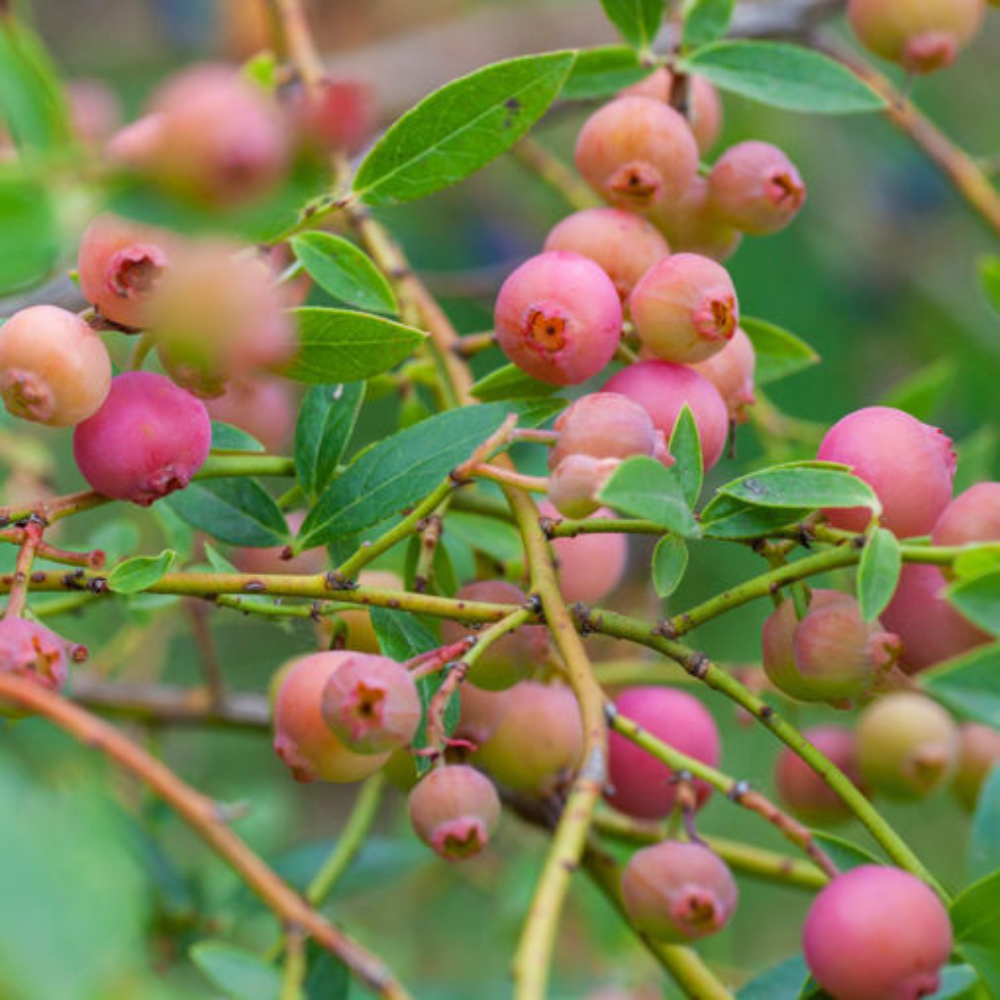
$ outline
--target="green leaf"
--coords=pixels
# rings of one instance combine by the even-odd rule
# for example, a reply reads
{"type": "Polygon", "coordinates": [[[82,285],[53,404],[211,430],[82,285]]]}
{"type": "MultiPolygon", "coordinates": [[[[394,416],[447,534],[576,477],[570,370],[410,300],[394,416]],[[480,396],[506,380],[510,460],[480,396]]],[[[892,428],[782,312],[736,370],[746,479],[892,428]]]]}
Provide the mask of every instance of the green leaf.
{"type": "Polygon", "coordinates": [[[946,596],[965,617],[981,628],[993,635],[1000,636],[1000,570],[956,581],[945,592],[946,596]]]}
{"type": "Polygon", "coordinates": [[[823,831],[813,830],[813,837],[831,858],[837,867],[844,871],[864,865],[885,863],[869,851],[841,837],[823,831]]]}
{"type": "Polygon", "coordinates": [[[699,527],[686,501],[680,476],[673,468],[666,468],[658,460],[645,456],[634,456],[621,463],[601,489],[600,498],[607,505],[625,514],[651,520],[673,532],[686,536],[697,536],[699,527]]]}
{"type": "Polygon", "coordinates": [[[1000,314],[1000,256],[985,256],[979,260],[979,272],[981,283],[988,301],[994,310],[1000,314]]]}
{"type": "Polygon", "coordinates": [[[602,6],[608,19],[613,23],[627,43],[638,50],[649,50],[656,36],[663,18],[665,9],[665,0],[601,0],[602,6]]]}
{"type": "Polygon", "coordinates": [[[700,440],[696,422],[690,409],[685,402],[672,431],[668,449],[675,461],[672,467],[679,477],[683,494],[689,506],[693,508],[700,495],[703,479],[703,461],[700,440]]]}
{"type": "Polygon", "coordinates": [[[682,580],[688,564],[688,551],[684,540],[677,535],[669,534],[662,537],[657,544],[652,557],[652,577],[654,588],[661,599],[668,597],[674,592],[682,580]]]}
{"type": "Polygon", "coordinates": [[[889,603],[896,589],[902,565],[901,549],[895,536],[888,529],[880,528],[871,535],[862,551],[856,581],[858,598],[863,619],[868,622],[874,621],[889,603]]]}
{"type": "Polygon", "coordinates": [[[110,562],[114,562],[123,558],[138,547],[140,542],[140,531],[136,522],[122,517],[100,523],[89,534],[84,548],[102,550],[107,556],[110,562]]]}
{"type": "Polygon", "coordinates": [[[399,311],[396,298],[386,278],[366,254],[348,240],[330,233],[310,231],[292,237],[289,242],[295,255],[307,272],[322,289],[335,298],[363,310],[394,315],[399,311]]]}
{"type": "Polygon", "coordinates": [[[803,520],[811,511],[805,508],[787,509],[761,507],[745,503],[733,497],[720,493],[715,496],[703,510],[701,516],[702,533],[706,537],[724,539],[744,539],[762,537],[803,520]]]}
{"type": "Polygon", "coordinates": [[[483,553],[499,564],[515,563],[523,557],[519,533],[513,525],[491,517],[460,511],[449,511],[446,521],[445,537],[454,536],[467,544],[473,549],[483,553]]]}
{"type": "Polygon", "coordinates": [[[56,73],[48,54],[39,39],[17,18],[8,13],[0,16],[0,120],[18,148],[29,147],[39,150],[51,150],[67,145],[71,138],[69,111],[56,73]]]}
{"type": "Polygon", "coordinates": [[[940,408],[945,403],[957,384],[958,366],[953,358],[945,356],[920,369],[893,386],[882,398],[881,405],[893,407],[904,411],[923,421],[931,420],[940,408]]]}
{"type": "Polygon", "coordinates": [[[354,430],[365,395],[365,384],[360,382],[339,385],[321,385],[310,388],[302,401],[296,426],[294,452],[297,479],[304,493],[310,497],[320,496],[333,478],[354,430]]]}
{"type": "Polygon", "coordinates": [[[379,607],[371,607],[368,612],[383,655],[401,662],[430,651],[438,647],[440,643],[436,636],[416,617],[406,612],[393,611],[379,607]]]}
{"type": "Polygon", "coordinates": [[[920,674],[920,682],[925,691],[960,716],[1000,729],[1000,643],[978,648],[962,656],[920,674]]]}
{"type": "Polygon", "coordinates": [[[614,95],[624,88],[638,82],[651,74],[652,68],[641,64],[637,54],[632,48],[618,45],[597,47],[579,50],[573,68],[562,89],[561,96],[563,100],[586,100],[614,95]]]}
{"type": "Polygon", "coordinates": [[[987,543],[971,547],[966,551],[961,553],[954,561],[952,567],[954,574],[961,579],[965,579],[984,575],[1000,571],[1000,543],[987,543]]]}
{"type": "Polygon", "coordinates": [[[0,167],[0,218],[4,219],[0,231],[0,295],[4,295],[38,282],[52,271],[59,254],[59,237],[57,221],[49,195],[41,185],[0,167]]]}
{"type": "Polygon", "coordinates": [[[278,968],[254,954],[226,943],[215,941],[203,941],[194,945],[189,952],[192,961],[213,984],[232,1000],[277,1000],[281,993],[281,973],[278,968]]]}
{"type": "Polygon", "coordinates": [[[734,10],[735,0],[690,0],[685,4],[682,37],[682,46],[684,50],[697,49],[725,36],[734,10]]]}
{"type": "Polygon", "coordinates": [[[968,965],[947,965],[941,972],[939,989],[934,993],[928,996],[925,1000],[988,1000],[980,988],[981,981],[975,970],[968,965]]]}
{"type": "Polygon", "coordinates": [[[272,497],[254,480],[241,477],[192,482],[187,488],[172,494],[160,502],[167,505],[186,522],[228,544],[256,547],[266,547],[288,544],[289,532],[283,515],[272,497]]]}
{"type": "Polygon", "coordinates": [[[145,590],[157,583],[170,568],[176,556],[176,551],[168,549],[163,551],[157,556],[138,556],[124,561],[115,566],[108,576],[108,586],[112,591],[122,594],[134,594],[145,590]]]}
{"type": "Polygon", "coordinates": [[[681,60],[679,69],[706,77],[720,88],[768,105],[793,111],[829,114],[843,114],[880,111],[885,107],[885,101],[846,67],[830,58],[807,48],[783,42],[763,41],[721,41],[704,47],[681,60]]]}
{"type": "Polygon", "coordinates": [[[327,542],[377,524],[427,495],[457,466],[470,457],[474,449],[499,427],[510,410],[502,404],[494,403],[466,407],[438,414],[383,440],[364,453],[326,490],[301,527],[296,547],[297,551],[327,542]]]}
{"type": "Polygon", "coordinates": [[[303,1000],[347,1000],[350,992],[350,974],[347,966],[328,951],[322,948],[311,939],[307,945],[307,973],[303,993],[303,1000]]]}
{"type": "Polygon", "coordinates": [[[427,337],[422,331],[381,317],[346,310],[315,307],[303,307],[291,311],[298,321],[299,347],[295,359],[281,372],[288,378],[307,383],[331,383],[363,380],[390,370],[413,353],[427,337]]]}
{"type": "Polygon", "coordinates": [[[542,55],[521,57],[490,65],[441,87],[396,121],[369,152],[355,176],[353,191],[363,201],[371,205],[411,201],[447,187],[467,177],[510,148],[540,118],[558,94],[575,61],[574,52],[555,52],[542,55]]]}
{"type": "Polygon", "coordinates": [[[753,344],[756,360],[754,377],[757,384],[762,385],[779,380],[818,363],[821,358],[810,346],[789,332],[769,322],[751,317],[741,316],[740,325],[753,344]]]}
{"type": "Polygon", "coordinates": [[[972,822],[967,862],[967,873],[970,880],[985,877],[1000,868],[1000,766],[994,765],[979,789],[975,812],[972,822]]]}
{"type": "Polygon", "coordinates": [[[804,959],[800,954],[768,969],[740,988],[736,995],[738,1000],[798,1000],[804,983],[809,979],[809,971],[804,959]]]}
{"type": "Polygon", "coordinates": [[[509,364],[497,369],[475,382],[470,391],[473,396],[485,402],[509,399],[522,399],[543,398],[553,395],[559,387],[535,379],[525,373],[515,365],[509,364]]]}
{"type": "Polygon", "coordinates": [[[867,507],[874,513],[880,512],[881,507],[875,494],[869,485],[848,472],[833,467],[823,467],[814,463],[777,466],[747,475],[722,486],[718,491],[749,504],[768,507],[802,509],[867,507]]]}
{"type": "Polygon", "coordinates": [[[965,889],[951,904],[950,914],[955,934],[957,950],[976,970],[993,996],[1000,996],[1000,870],[994,872],[965,889]]]}
{"type": "Polygon", "coordinates": [[[214,420],[210,423],[212,427],[211,450],[215,452],[254,452],[259,453],[265,451],[264,446],[252,435],[242,429],[230,424],[214,420]]]}

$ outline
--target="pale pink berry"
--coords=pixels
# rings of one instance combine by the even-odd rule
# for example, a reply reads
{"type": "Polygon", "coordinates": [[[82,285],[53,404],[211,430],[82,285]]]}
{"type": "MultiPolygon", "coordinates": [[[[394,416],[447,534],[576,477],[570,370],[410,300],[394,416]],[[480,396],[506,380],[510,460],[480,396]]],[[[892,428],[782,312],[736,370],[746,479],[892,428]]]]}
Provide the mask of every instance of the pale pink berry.
{"type": "Polygon", "coordinates": [[[148,321],[148,307],[151,296],[164,272],[169,268],[176,238],[171,234],[109,214],[96,216],[82,235],[78,257],[78,270],[81,289],[85,297],[105,317],[115,323],[135,329],[143,328],[148,321]]]}
{"type": "MultiPolygon", "coordinates": [[[[814,769],[789,748],[783,748],[776,762],[775,781],[779,796],[785,805],[805,822],[811,825],[830,825],[848,820],[853,814],[840,797],[814,769]]],[[[858,787],[863,785],[854,733],[846,727],[826,725],[803,730],[802,735],[858,787]]]]}
{"type": "Polygon", "coordinates": [[[726,405],[715,386],[696,371],[686,366],[650,359],[629,365],[606,382],[602,391],[621,393],[643,406],[652,419],[654,426],[662,432],[667,442],[685,403],[692,412],[700,437],[703,463],[706,470],[713,468],[722,456],[728,436],[729,417],[726,405]]]}
{"type": "Polygon", "coordinates": [[[750,339],[742,329],[737,328],[731,339],[721,351],[702,361],[694,363],[690,366],[714,385],[725,402],[732,421],[741,425],[749,420],[748,410],[755,404],[754,377],[756,358],[754,347],[750,339]]]}
{"type": "Polygon", "coordinates": [[[575,157],[577,168],[595,191],[619,207],[643,211],[660,201],[676,198],[687,188],[696,173],[698,164],[698,148],[690,126],[683,116],[662,101],[642,96],[622,96],[601,107],[587,119],[577,139],[575,157]]]}
{"type": "Polygon", "coordinates": [[[68,644],[64,639],[41,624],[18,618],[0,619],[0,673],[9,673],[29,680],[50,691],[61,691],[66,682],[68,669],[68,644]]]}
{"type": "MultiPolygon", "coordinates": [[[[949,502],[933,528],[932,543],[938,546],[958,546],[1000,541],[1000,482],[982,482],[971,487],[949,502]]],[[[949,567],[944,569],[945,575],[950,575],[949,567]]]]}
{"type": "Polygon", "coordinates": [[[422,716],[422,706],[415,682],[403,665],[389,658],[370,654],[352,653],[331,675],[323,688],[321,710],[325,722],[350,750],[361,753],[380,753],[408,745],[412,741],[422,716]]]}
{"type": "Polygon", "coordinates": [[[647,272],[635,288],[629,300],[630,315],[645,348],[658,359],[675,363],[684,363],[701,361],[719,352],[735,333],[739,316],[735,289],[727,271],[713,260],[694,254],[679,253],[662,260],[647,272]]]}
{"type": "Polygon", "coordinates": [[[771,144],[749,140],[731,147],[717,160],[708,177],[709,200],[718,216],[739,230],[755,235],[765,235],[777,232],[789,224],[801,208],[806,198],[806,189],[798,170],[781,150],[771,144]]]}
{"type": "Polygon", "coordinates": [[[462,684],[460,691],[461,714],[454,733],[455,738],[468,740],[477,747],[489,739],[500,723],[507,711],[508,701],[506,691],[486,691],[467,682],[462,684]]]}
{"type": "Polygon", "coordinates": [[[284,379],[260,376],[235,380],[228,383],[222,395],[205,401],[211,419],[232,425],[245,431],[262,443],[269,452],[280,454],[289,444],[294,432],[297,416],[296,396],[291,383],[284,379]]]}
{"type": "Polygon", "coordinates": [[[617,208],[601,207],[582,210],[563,219],[549,232],[544,245],[544,251],[565,251],[577,253],[592,260],[601,267],[613,282],[622,300],[626,300],[643,275],[656,263],[670,254],[668,243],[654,225],[637,215],[617,208]]]}
{"type": "Polygon", "coordinates": [[[710,200],[707,180],[697,175],[686,190],[674,200],[660,202],[647,212],[649,219],[666,237],[673,251],[695,253],[723,262],[734,254],[743,239],[740,231],[721,218],[710,200]]]}
{"type": "Polygon", "coordinates": [[[647,411],[638,403],[622,394],[610,392],[596,392],[579,397],[566,408],[555,421],[554,427],[559,436],[549,455],[549,468],[553,470],[569,455],[585,455],[600,459],[622,459],[637,455],[653,456],[670,465],[674,459],[667,453],[663,433],[655,427],[647,411]]]}
{"type": "Polygon", "coordinates": [[[914,1000],[937,992],[941,971],[951,952],[953,936],[947,911],[931,889],[911,874],[892,867],[865,865],[841,874],[825,887],[813,901],[803,927],[803,949],[810,971],[821,987],[839,1000],[914,1000]]]}
{"type": "Polygon", "coordinates": [[[619,295],[610,278],[592,260],[575,253],[552,251],[537,255],[518,267],[504,282],[496,299],[494,320],[497,339],[506,356],[529,375],[551,384],[568,385],[580,383],[602,371],[611,359],[620,341],[623,317],[619,295]]]}
{"type": "Polygon", "coordinates": [[[560,462],[549,476],[548,498],[562,515],[569,518],[584,518],[595,512],[601,505],[598,498],[600,490],[620,464],[620,460],[611,458],[598,459],[587,455],[569,455],[560,462]]]}
{"type": "Polygon", "coordinates": [[[176,490],[185,488],[207,458],[211,444],[211,424],[203,403],[160,374],[137,371],[115,376],[105,402],[95,414],[77,426],[74,437],[74,454],[78,468],[93,490],[106,496],[146,506],[176,490]]]}
{"type": "MultiPolygon", "coordinates": [[[[712,716],[696,698],[684,692],[665,687],[631,687],[616,697],[615,706],[617,711],[669,746],[710,766],[716,766],[720,760],[721,744],[718,729],[712,716]]],[[[610,804],[623,813],[639,819],[663,819],[673,811],[677,792],[673,771],[647,751],[616,731],[609,734],[608,788],[605,797],[610,804]]],[[[711,787],[699,779],[694,784],[699,808],[711,795],[711,787]]]]}
{"type": "Polygon", "coordinates": [[[980,29],[986,9],[985,0],[849,0],[847,14],[853,31],[864,46],[881,57],[899,64],[912,73],[927,73],[949,66],[980,29]]]}
{"type": "Polygon", "coordinates": [[[378,770],[388,759],[389,754],[357,754],[348,749],[325,722],[321,708],[325,686],[335,671],[355,654],[335,651],[318,653],[295,660],[281,671],[273,707],[274,749],[288,767],[297,781],[308,782],[319,780],[334,782],[351,782],[361,780],[378,770]]]}
{"type": "Polygon", "coordinates": [[[981,788],[987,777],[1000,762],[1000,731],[992,727],[976,723],[966,723],[960,727],[960,753],[958,769],[954,779],[953,790],[960,803],[968,810],[975,809],[981,788]]]}
{"type": "Polygon", "coordinates": [[[501,807],[496,789],[485,775],[466,765],[451,765],[434,769],[415,786],[408,798],[409,815],[414,829],[420,839],[442,857],[452,861],[468,859],[482,852],[487,845],[499,822],[501,807]]]}
{"type": "MultiPolygon", "coordinates": [[[[616,588],[624,576],[628,555],[627,535],[608,531],[608,533],[584,533],[571,537],[557,537],[551,541],[561,592],[568,603],[592,604],[602,600],[616,588]]],[[[547,501],[539,504],[539,512],[543,517],[558,518],[560,513],[547,501]]],[[[615,517],[613,512],[602,507],[590,516],[594,519],[615,517]]]]}
{"type": "MultiPolygon", "coordinates": [[[[858,410],[842,418],[827,432],[817,452],[817,459],[847,465],[854,474],[871,486],[882,505],[882,524],[901,538],[929,533],[951,498],[956,459],[951,440],[938,428],[925,424],[901,410],[877,406],[858,410]]],[[[834,527],[855,531],[862,531],[872,516],[867,508],[827,509],[827,516],[834,527]]]]}
{"type": "MultiPolygon", "coordinates": [[[[687,107],[685,112],[700,151],[704,153],[714,145],[720,134],[722,126],[722,104],[717,90],[708,80],[699,76],[688,76],[687,81],[687,107]]],[[[675,82],[674,76],[667,67],[660,67],[646,78],[622,91],[622,95],[647,96],[668,103],[671,99],[675,82]]]]}
{"type": "Polygon", "coordinates": [[[56,306],[41,305],[28,307],[17,312],[0,328],[0,394],[8,411],[15,416],[53,426],[70,426],[88,418],[102,406],[109,392],[112,372],[110,359],[102,339],[77,315],[56,306]]]}
{"type": "Polygon", "coordinates": [[[622,875],[621,888],[624,905],[630,920],[641,933],[657,941],[679,943],[696,940],[718,932],[728,923],[736,908],[738,897],[737,886],[726,864],[707,847],[701,844],[676,841],[665,841],[636,852],[630,859],[622,875]]]}

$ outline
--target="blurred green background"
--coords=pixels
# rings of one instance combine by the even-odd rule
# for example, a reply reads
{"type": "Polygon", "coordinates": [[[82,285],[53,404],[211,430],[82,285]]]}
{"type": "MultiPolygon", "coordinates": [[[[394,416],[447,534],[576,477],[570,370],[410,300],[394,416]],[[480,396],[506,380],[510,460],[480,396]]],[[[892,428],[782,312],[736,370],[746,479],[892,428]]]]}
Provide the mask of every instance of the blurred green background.
{"type": "MultiPolygon", "coordinates": [[[[744,313],[785,325],[821,353],[824,363],[777,386],[768,394],[788,414],[826,425],[853,408],[884,400],[915,376],[925,391],[906,394],[917,415],[938,423],[966,448],[960,475],[993,475],[1000,371],[1000,323],[977,286],[976,259],[998,243],[913,145],[880,117],[816,118],[775,112],[726,95],[723,147],[742,138],[761,137],[784,147],[808,182],[809,200],[795,224],[779,236],[747,240],[730,263],[744,313]]],[[[220,995],[186,958],[189,946],[207,937],[265,950],[277,930],[268,914],[162,804],[44,723],[31,720],[4,726],[0,773],[0,996],[13,998],[208,997],[220,995]]],[[[326,910],[386,958],[422,999],[463,1000],[506,996],[510,955],[546,848],[546,838],[508,816],[494,850],[474,862],[451,867],[422,848],[408,830],[401,796],[390,790],[374,836],[326,910]]],[[[519,52],[614,41],[596,2],[461,2],[457,0],[315,0],[310,8],[333,70],[362,75],[375,86],[387,117],[468,67],[519,52]]],[[[492,292],[517,261],[537,251],[549,227],[568,211],[558,198],[508,157],[449,192],[382,214],[466,333],[489,328],[492,292]]],[[[66,76],[109,80],[133,114],[152,85],[179,64],[205,57],[246,58],[259,40],[248,2],[35,0],[36,23],[66,76]]],[[[306,883],[343,823],[354,789],[292,784],[264,732],[213,733],[134,726],[131,731],[199,789],[223,801],[248,803],[235,829],[298,884],[306,883]]],[[[144,599],[107,603],[53,619],[54,628],[91,648],[91,669],[109,678],[196,685],[201,675],[187,612],[177,601],[144,599]]],[[[553,996],[570,1000],[616,984],[643,998],[677,995],[582,876],[575,882],[559,942],[553,996]]],[[[1000,152],[996,68],[1000,61],[1000,13],[994,12],[983,34],[952,70],[918,81],[913,96],[946,131],[977,156],[1000,152]]],[[[734,985],[795,951],[808,894],[740,879],[742,902],[730,928],[698,949],[734,985]]],[[[308,625],[274,626],[217,609],[208,620],[229,686],[261,693],[279,663],[316,645],[308,625]]],[[[962,882],[967,820],[944,793],[914,807],[886,807],[886,813],[947,885],[962,882]]],[[[161,514],[113,509],[75,518],[59,541],[154,553],[178,538],[161,514]]],[[[33,462],[58,493],[81,488],[66,434],[5,422],[0,430],[4,468],[33,462]]],[[[762,569],[760,561],[742,547],[700,542],[671,608],[680,609],[762,569]]],[[[741,723],[727,701],[706,699],[724,730],[724,768],[768,789],[777,745],[767,733],[741,723]]],[[[769,607],[759,602],[700,629],[694,641],[724,663],[751,664],[759,658],[759,628],[769,607]]],[[[785,850],[769,826],[716,797],[698,819],[703,830],[785,850]]],[[[644,588],[649,549],[633,542],[633,579],[610,603],[647,617],[655,613],[644,588]]],[[[535,137],[566,159],[585,110],[559,109],[535,137]]],[[[761,457],[751,428],[740,429],[737,458],[723,460],[712,481],[725,481],[761,457]]],[[[366,408],[361,439],[372,440],[395,424],[395,400],[387,398],[366,408]]],[[[789,711],[797,723],[832,717],[827,711],[789,711]]],[[[476,358],[478,372],[499,364],[497,351],[476,358]]],[[[840,833],[866,844],[863,832],[849,826],[840,833]]]]}

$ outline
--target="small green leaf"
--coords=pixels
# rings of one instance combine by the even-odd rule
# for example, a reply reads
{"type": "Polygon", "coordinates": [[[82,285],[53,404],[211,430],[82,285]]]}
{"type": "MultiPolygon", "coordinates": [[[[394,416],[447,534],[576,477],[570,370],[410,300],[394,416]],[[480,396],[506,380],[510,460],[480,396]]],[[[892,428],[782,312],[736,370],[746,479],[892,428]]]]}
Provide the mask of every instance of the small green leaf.
{"type": "Polygon", "coordinates": [[[533,378],[512,363],[497,369],[475,382],[470,391],[473,396],[485,402],[509,399],[521,399],[544,398],[552,395],[560,388],[533,378]]]}
{"type": "Polygon", "coordinates": [[[490,162],[517,142],[548,108],[558,94],[574,63],[575,52],[555,52],[542,55],[521,57],[493,64],[452,82],[433,93],[396,121],[370,151],[355,175],[353,191],[362,201],[372,205],[411,201],[457,183],[490,162]]]}
{"type": "Polygon", "coordinates": [[[874,513],[880,512],[881,507],[875,494],[867,483],[839,468],[825,467],[820,463],[797,463],[784,466],[777,466],[744,476],[719,488],[719,492],[733,497],[746,503],[764,507],[801,509],[866,507],[874,513]]]}
{"type": "Polygon", "coordinates": [[[967,862],[967,873],[970,880],[982,878],[1000,869],[1000,766],[995,764],[979,788],[971,830],[967,862]]]}
{"type": "Polygon", "coordinates": [[[305,980],[302,1000],[347,1000],[350,992],[351,978],[347,966],[332,954],[319,946],[315,941],[310,940],[307,945],[307,975],[305,980]]]}
{"type": "Polygon", "coordinates": [[[682,37],[682,49],[687,50],[697,49],[725,36],[734,10],[735,0],[690,0],[685,4],[682,37]]]}
{"type": "Polygon", "coordinates": [[[994,644],[979,648],[920,674],[920,682],[925,691],[958,715],[1000,729],[1000,645],[994,644]]]}
{"type": "Polygon", "coordinates": [[[401,662],[430,651],[438,647],[440,643],[436,636],[417,618],[410,613],[393,611],[378,607],[371,607],[369,611],[373,628],[378,639],[382,654],[401,662]]]}
{"type": "Polygon", "coordinates": [[[979,260],[979,275],[988,302],[996,312],[1000,313],[1000,256],[985,256],[979,260]]]}
{"type": "Polygon", "coordinates": [[[251,434],[233,425],[212,420],[212,428],[211,451],[216,452],[254,452],[259,453],[265,451],[264,446],[251,434]]]}
{"type": "Polygon", "coordinates": [[[449,511],[447,516],[445,537],[454,536],[463,541],[473,549],[483,553],[499,564],[514,563],[522,558],[520,536],[514,526],[491,517],[460,511],[449,511]]]}
{"type": "Polygon", "coordinates": [[[302,402],[296,427],[294,453],[296,472],[299,484],[306,495],[313,498],[321,495],[334,476],[352,435],[365,395],[365,385],[362,381],[334,386],[321,385],[310,388],[302,402]]]}
{"type": "Polygon", "coordinates": [[[683,494],[690,507],[694,507],[700,495],[703,479],[703,457],[697,425],[689,406],[685,403],[682,407],[670,437],[668,451],[675,461],[673,466],[680,480],[683,494]]]}
{"type": "Polygon", "coordinates": [[[645,456],[634,456],[621,463],[601,489],[600,498],[605,504],[625,514],[654,521],[671,531],[684,536],[697,536],[698,527],[684,494],[680,476],[673,468],[666,468],[658,460],[645,456]]]}
{"type": "Polygon", "coordinates": [[[289,534],[283,515],[272,497],[254,480],[240,477],[191,482],[187,488],[172,494],[160,502],[167,505],[186,522],[228,544],[256,547],[266,547],[288,544],[289,534]]]}
{"type": "Polygon", "coordinates": [[[738,1000],[798,1000],[804,983],[809,979],[809,970],[802,955],[798,955],[768,969],[740,988],[736,995],[738,1000]]]}
{"type": "Polygon", "coordinates": [[[137,556],[120,563],[114,567],[108,576],[108,586],[112,591],[122,594],[134,594],[145,590],[157,583],[171,567],[176,556],[176,551],[166,549],[157,556],[137,556]]]}
{"type": "Polygon", "coordinates": [[[624,88],[638,82],[651,74],[652,69],[641,64],[637,54],[632,48],[625,46],[604,46],[579,50],[573,68],[562,89],[561,98],[565,100],[586,100],[615,95],[624,88]]]}
{"type": "Polygon", "coordinates": [[[741,316],[740,326],[753,343],[756,360],[754,377],[757,384],[762,385],[779,380],[818,363],[820,356],[807,344],[789,332],[769,322],[751,317],[741,316]]]}
{"type": "Polygon", "coordinates": [[[281,372],[288,378],[307,383],[328,384],[363,380],[390,370],[413,353],[425,341],[426,333],[378,316],[345,310],[314,307],[303,307],[291,311],[298,321],[299,345],[295,359],[281,372]]]}
{"type": "Polygon", "coordinates": [[[282,991],[281,973],[279,969],[251,952],[217,941],[204,941],[196,944],[188,951],[192,961],[211,982],[233,1000],[277,1000],[282,991]]]}
{"type": "Polygon", "coordinates": [[[950,914],[955,934],[957,950],[976,970],[993,996],[1000,996],[1000,870],[994,872],[965,889],[951,904],[950,914]]]}
{"type": "Polygon", "coordinates": [[[745,539],[762,537],[801,521],[810,513],[809,509],[800,508],[792,509],[766,508],[745,503],[730,496],[719,493],[703,509],[701,517],[702,530],[705,537],[724,539],[745,539]]]}
{"type": "Polygon", "coordinates": [[[945,592],[947,597],[964,616],[976,625],[995,636],[1000,636],[1000,570],[956,581],[945,592]]]}
{"type": "Polygon", "coordinates": [[[920,369],[893,386],[883,397],[881,405],[893,407],[904,411],[923,421],[931,420],[945,403],[957,385],[958,366],[953,358],[944,356],[934,362],[920,369]]]}
{"type": "Polygon", "coordinates": [[[883,861],[866,849],[861,847],[846,839],[823,831],[813,830],[813,836],[819,845],[830,857],[838,868],[844,871],[864,865],[883,864],[883,861]]]}
{"type": "Polygon", "coordinates": [[[671,533],[662,537],[657,544],[652,559],[652,578],[655,591],[662,600],[668,597],[674,592],[682,580],[688,564],[688,550],[683,538],[671,533]]]}
{"type": "Polygon", "coordinates": [[[733,92],[765,104],[791,111],[830,114],[844,114],[881,111],[886,102],[846,67],[832,59],[813,50],[784,42],[762,41],[721,41],[701,48],[679,62],[681,70],[704,76],[721,89],[733,92]]]}
{"type": "Polygon", "coordinates": [[[895,592],[902,566],[902,553],[896,537],[886,529],[880,528],[868,539],[862,552],[857,575],[857,594],[863,619],[868,622],[874,621],[885,608],[895,592]]]}
{"type": "Polygon", "coordinates": [[[0,218],[4,219],[0,231],[0,295],[5,295],[38,282],[52,271],[59,254],[59,232],[56,217],[50,197],[43,186],[10,170],[4,170],[0,163],[0,218]]]}
{"type": "Polygon", "coordinates": [[[664,15],[666,0],[600,0],[606,15],[629,45],[638,50],[648,50],[655,39],[664,15]]]}
{"type": "Polygon", "coordinates": [[[289,242],[296,257],[317,284],[334,298],[363,310],[394,315],[398,312],[398,305],[392,289],[387,280],[367,255],[348,240],[330,233],[310,231],[292,237],[289,242]]]}
{"type": "Polygon", "coordinates": [[[954,573],[960,580],[984,575],[1000,571],[1000,543],[987,543],[980,545],[972,546],[966,551],[961,553],[954,561],[952,567],[954,573]]]}
{"type": "Polygon", "coordinates": [[[357,458],[345,472],[333,481],[303,523],[296,546],[297,551],[327,542],[377,524],[427,495],[457,466],[469,458],[475,448],[499,427],[510,410],[503,403],[474,405],[435,415],[383,440],[357,458]]]}

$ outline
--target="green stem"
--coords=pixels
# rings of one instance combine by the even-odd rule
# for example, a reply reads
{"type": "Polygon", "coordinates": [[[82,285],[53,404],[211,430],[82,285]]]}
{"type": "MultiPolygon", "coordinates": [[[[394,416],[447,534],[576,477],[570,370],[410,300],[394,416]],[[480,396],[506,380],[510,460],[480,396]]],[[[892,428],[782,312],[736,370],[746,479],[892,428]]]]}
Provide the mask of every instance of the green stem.
{"type": "Polygon", "coordinates": [[[294,458],[289,457],[250,453],[246,454],[211,454],[194,478],[198,480],[227,477],[248,476],[274,476],[283,477],[294,476],[295,472],[294,458]]]}

